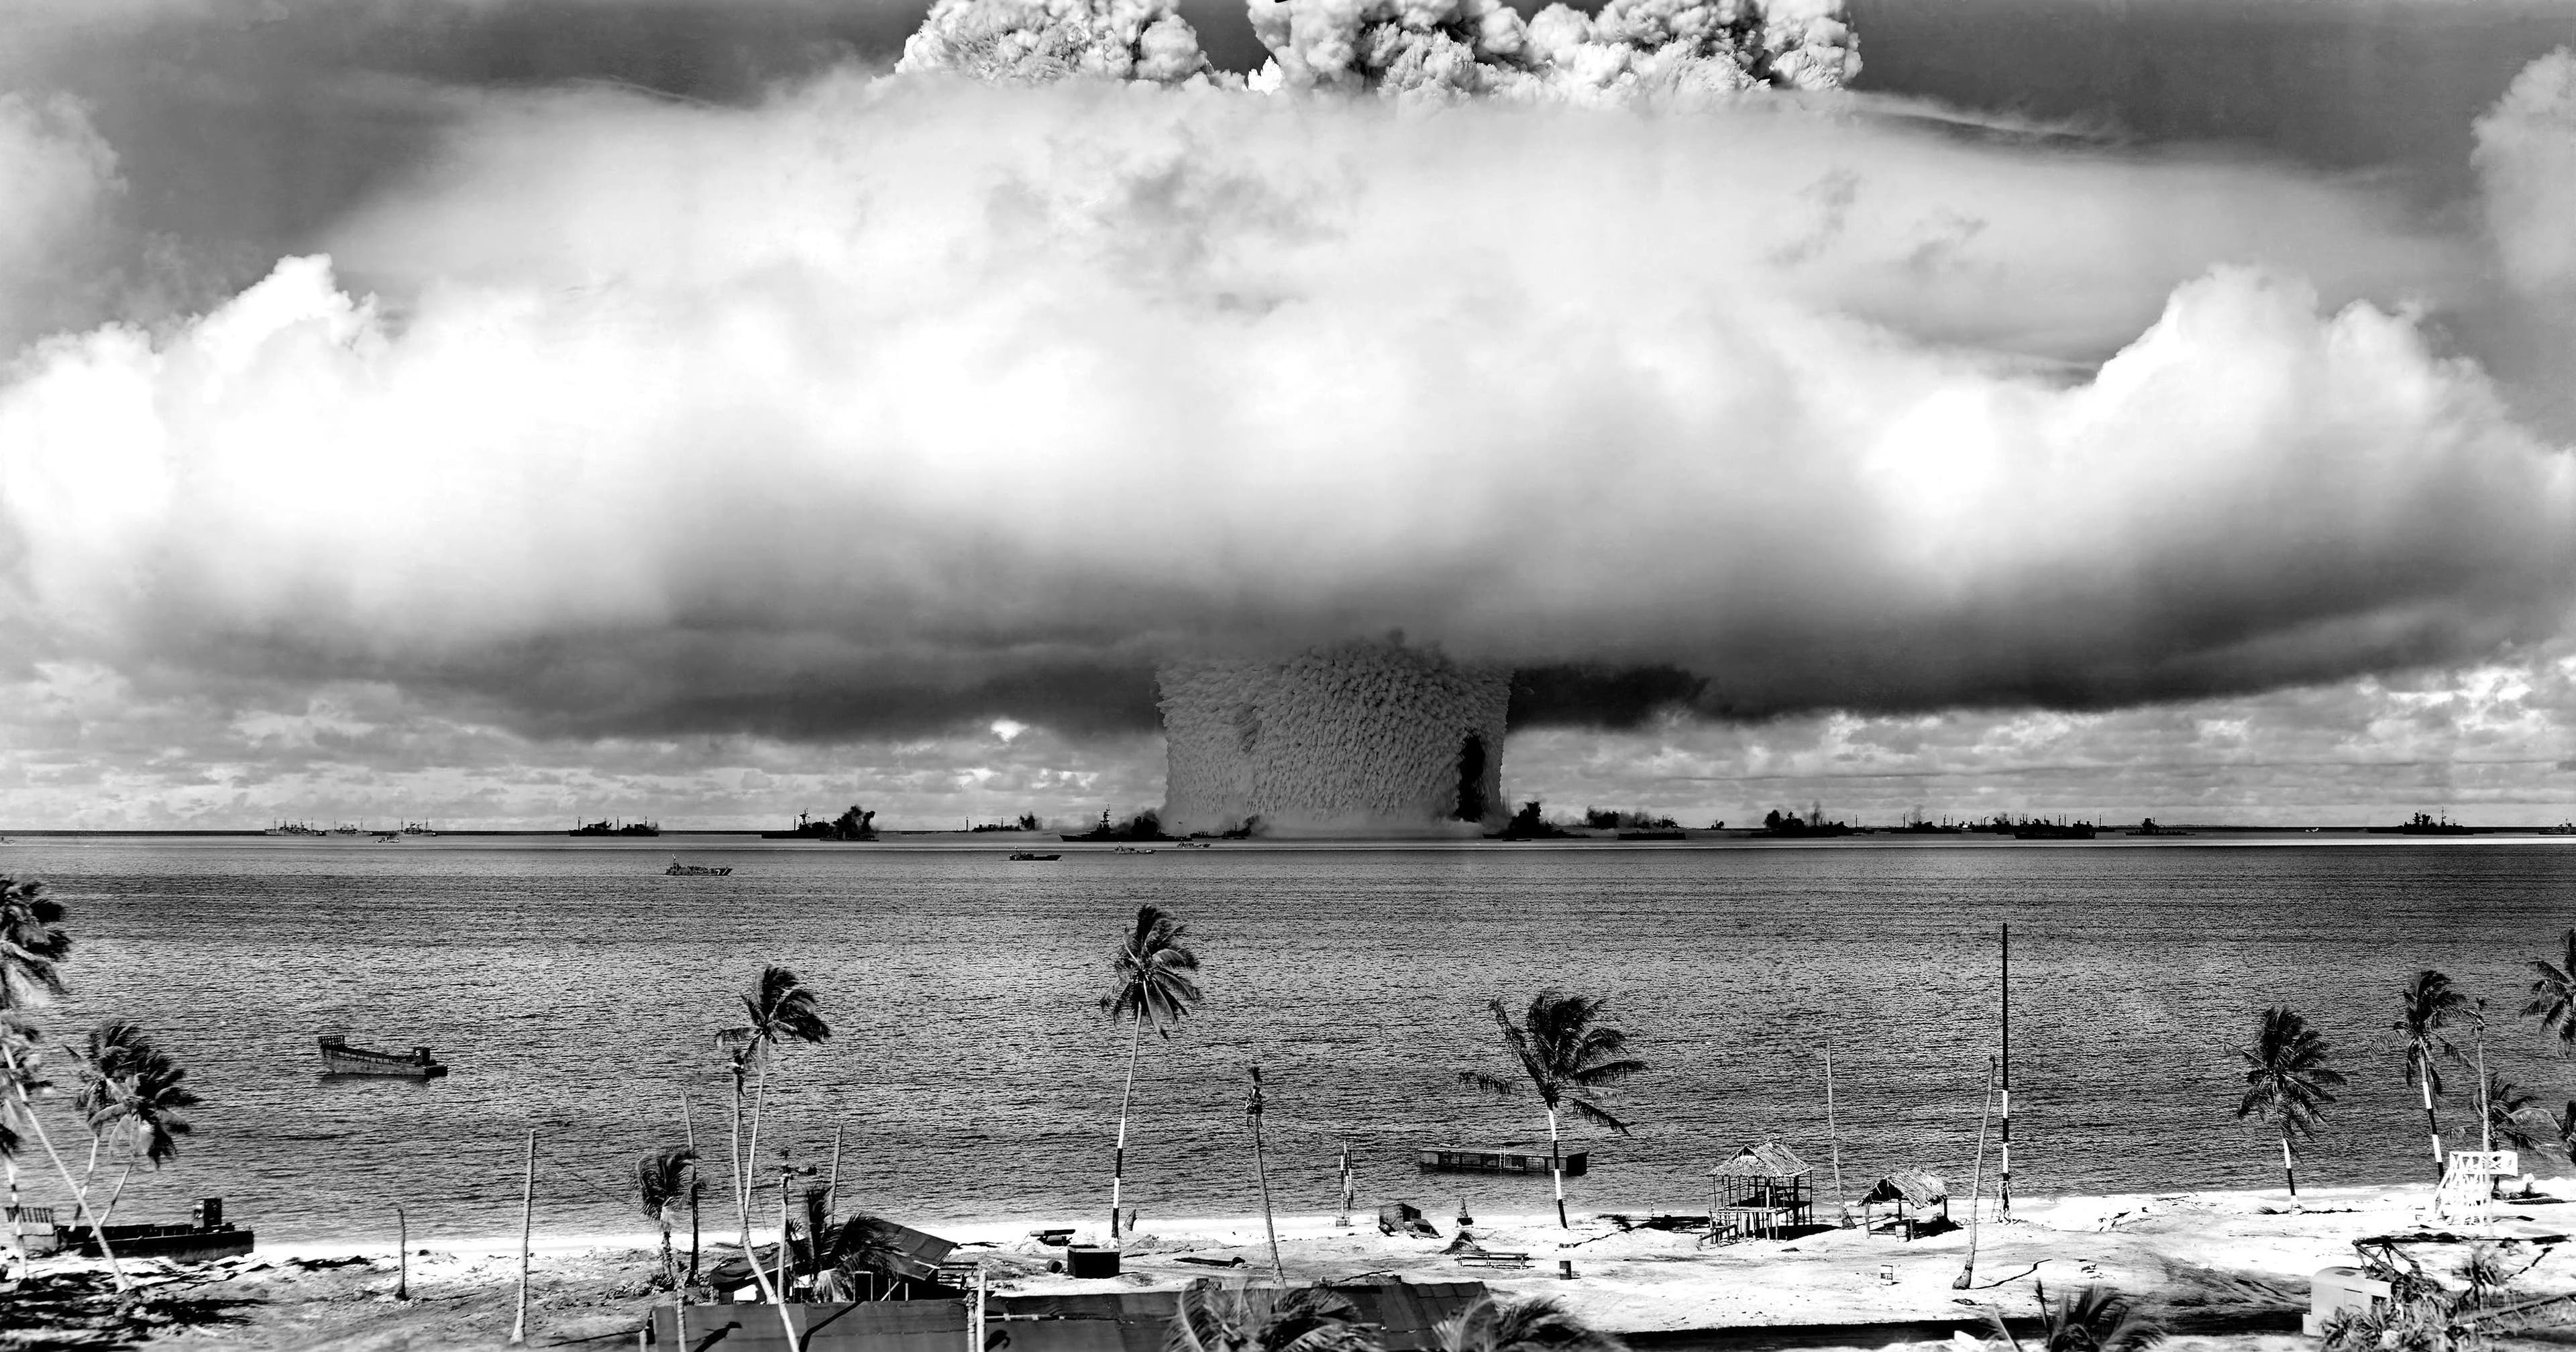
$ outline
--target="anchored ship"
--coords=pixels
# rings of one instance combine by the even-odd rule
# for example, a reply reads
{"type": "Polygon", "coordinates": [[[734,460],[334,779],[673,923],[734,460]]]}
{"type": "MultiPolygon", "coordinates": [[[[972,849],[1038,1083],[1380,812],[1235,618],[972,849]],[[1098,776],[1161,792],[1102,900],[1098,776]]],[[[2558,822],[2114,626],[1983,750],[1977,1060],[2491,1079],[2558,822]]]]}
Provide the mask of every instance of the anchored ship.
{"type": "Polygon", "coordinates": [[[318,1038],[324,1074],[428,1078],[447,1075],[447,1068],[436,1061],[427,1046],[416,1046],[407,1053],[391,1053],[350,1046],[341,1035],[323,1035],[318,1038]]]}

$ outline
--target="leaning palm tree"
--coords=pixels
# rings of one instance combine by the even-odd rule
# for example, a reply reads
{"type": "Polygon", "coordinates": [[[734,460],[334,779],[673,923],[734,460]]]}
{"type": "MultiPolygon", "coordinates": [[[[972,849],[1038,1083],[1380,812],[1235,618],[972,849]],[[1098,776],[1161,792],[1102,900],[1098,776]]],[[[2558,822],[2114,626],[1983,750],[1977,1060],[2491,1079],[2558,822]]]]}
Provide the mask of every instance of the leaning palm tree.
{"type": "Polygon", "coordinates": [[[137,1163],[147,1163],[156,1170],[178,1153],[177,1138],[193,1131],[179,1112],[202,1102],[185,1083],[186,1072],[131,1021],[115,1020],[92,1031],[89,1056],[83,1059],[84,1085],[78,1102],[95,1143],[107,1141],[124,1165],[105,1207],[90,1207],[93,1233],[111,1216],[137,1163]]]}
{"type": "MultiPolygon", "coordinates": [[[[2131,1300],[2114,1289],[2090,1285],[2073,1298],[2051,1304],[2043,1288],[2034,1286],[2043,1322],[2037,1347],[2027,1352],[2142,1352],[2165,1339],[2166,1331],[2158,1319],[2141,1311],[2131,1300]]],[[[1999,1311],[1989,1308],[1989,1318],[1998,1342],[2018,1352],[2024,1352],[2023,1344],[2007,1327],[1999,1311]]]]}
{"type": "Polygon", "coordinates": [[[1613,1334],[1594,1328],[1547,1297],[1497,1301],[1490,1296],[1480,1297],[1457,1316],[1435,1327],[1436,1352],[1626,1352],[1624,1343],[1613,1334]]]}
{"type": "Polygon", "coordinates": [[[23,1131],[40,1129],[31,1110],[31,1096],[48,1091],[51,1086],[43,1077],[43,1053],[33,1026],[14,1013],[0,1012],[0,1069],[0,1167],[5,1167],[12,1246],[23,1276],[30,1259],[25,1236],[18,1159],[28,1140],[23,1131]]]}
{"type": "Polygon", "coordinates": [[[1115,983],[1097,1002],[1101,1012],[1113,1022],[1124,1020],[1131,1023],[1131,1040],[1114,1155],[1110,1235],[1114,1241],[1121,1234],[1124,1155],[1142,1032],[1150,1024],[1161,1038],[1168,1039],[1172,1029],[1203,997],[1196,981],[1197,957],[1185,943],[1186,926],[1151,903],[1139,906],[1133,927],[1110,959],[1115,983]]]}
{"type": "Polygon", "coordinates": [[[2524,1016],[2539,1018],[2544,1033],[2554,1035],[2561,1055],[2576,1050],[2576,926],[2563,932],[2561,961],[2554,963],[2540,958],[2529,963],[2534,978],[2529,987],[2530,998],[2521,1011],[2524,1016]]]}
{"type": "Polygon", "coordinates": [[[1549,988],[1532,997],[1523,1022],[1516,1024],[1500,998],[1488,1003],[1505,1047],[1517,1061],[1524,1078],[1515,1079],[1477,1071],[1460,1072],[1462,1083],[1500,1097],[1514,1097],[1525,1088],[1533,1090],[1547,1112],[1555,1203],[1561,1227],[1571,1228],[1565,1209],[1560,1134],[1560,1109],[1569,1110],[1588,1121],[1625,1135],[1629,1128],[1595,1099],[1596,1092],[1647,1069],[1645,1062],[1625,1056],[1627,1033],[1602,1023],[1608,1000],[1567,994],[1549,988]]]}
{"type": "Polygon", "coordinates": [[[2400,992],[2400,1014],[2391,1026],[2405,1039],[2405,1064],[2408,1081],[2420,1090],[2438,1180],[2443,1171],[2443,1155],[2433,1099],[2441,1093],[2440,1063],[2458,1058],[2458,1051],[2442,1034],[2453,1021],[2472,1014],[2471,1002],[2443,973],[2428,969],[2419,972],[2400,992]]]}
{"type": "Polygon", "coordinates": [[[64,910],[46,894],[43,882],[0,877],[0,1010],[22,1010],[45,1004],[65,990],[59,974],[59,964],[68,957],[73,943],[61,926],[64,910]]]}
{"type": "Polygon", "coordinates": [[[2244,1077],[2247,1088],[2236,1111],[2237,1119],[2252,1117],[2277,1123],[2280,1130],[2282,1160],[2290,1197],[2297,1198],[2293,1139],[2313,1136],[2321,1124],[2323,1106],[2335,1102],[2333,1089],[2346,1083],[2344,1075],[2328,1067],[2329,1046],[2302,1017],[2284,1006],[2265,1011],[2256,1044],[2239,1052],[2248,1067],[2244,1077]]]}
{"type": "MultiPolygon", "coordinates": [[[[750,1163],[756,1156],[759,1130],[774,1049],[793,1041],[816,1045],[831,1037],[831,1029],[819,1013],[817,998],[789,968],[767,965],[755,990],[741,997],[747,1023],[717,1033],[716,1044],[728,1053],[733,1093],[733,1111],[730,1143],[742,1253],[751,1255],[751,1198],[750,1163]],[[750,1087],[751,1115],[747,1136],[743,1127],[746,1091],[756,1073],[756,1087],[750,1087]]],[[[771,1300],[779,1299],[757,1261],[750,1263],[757,1284],[771,1300]]]]}
{"type": "Polygon", "coordinates": [[[1321,1285],[1297,1288],[1231,1285],[1210,1278],[1192,1281],[1179,1295],[1166,1345],[1167,1352],[1383,1352],[1383,1342],[1360,1320],[1357,1309],[1347,1298],[1321,1285]]]}
{"type": "Polygon", "coordinates": [[[93,1234],[121,1292],[130,1293],[134,1290],[88,1205],[84,1191],[74,1179],[32,1105],[33,1097],[52,1088],[41,1076],[45,1052],[35,1025],[14,1011],[0,1010],[0,1092],[14,1102],[18,1120],[32,1131],[60,1179],[74,1197],[76,1214],[91,1221],[93,1234]]]}
{"type": "Polygon", "coordinates": [[[2487,1135],[2496,1147],[2537,1154],[2558,1144],[2555,1120],[2539,1102],[2536,1095],[2509,1079],[2501,1071],[2487,1071],[2485,1089],[2487,1135]]]}
{"type": "Polygon", "coordinates": [[[681,1284],[672,1243],[673,1210],[690,1197],[697,1155],[686,1146],[668,1146],[643,1154],[637,1161],[638,1208],[657,1223],[660,1233],[660,1254],[664,1278],[676,1289],[681,1284]]]}

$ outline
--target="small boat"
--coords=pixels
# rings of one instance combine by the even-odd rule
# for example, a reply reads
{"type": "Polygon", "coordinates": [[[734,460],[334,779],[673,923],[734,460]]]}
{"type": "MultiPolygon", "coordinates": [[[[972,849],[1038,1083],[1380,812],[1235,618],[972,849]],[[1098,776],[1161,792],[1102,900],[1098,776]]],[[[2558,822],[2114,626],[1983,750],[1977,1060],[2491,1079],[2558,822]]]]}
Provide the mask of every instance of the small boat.
{"type": "Polygon", "coordinates": [[[1061,859],[1061,855],[1057,853],[1041,853],[1023,851],[1010,854],[1007,858],[1011,861],[1033,862],[1038,861],[1053,861],[1061,859]]]}
{"type": "Polygon", "coordinates": [[[380,842],[398,842],[401,838],[398,832],[390,831],[379,831],[372,833],[371,839],[380,842]]]}
{"type": "Polygon", "coordinates": [[[674,861],[666,870],[666,876],[715,877],[729,876],[733,869],[729,866],[710,866],[690,864],[674,861]]]}
{"type": "Polygon", "coordinates": [[[1154,849],[1125,845],[1113,847],[1111,853],[1120,854],[1149,854],[1156,853],[1154,849]]]}
{"type": "Polygon", "coordinates": [[[447,1075],[447,1068],[434,1059],[428,1046],[416,1046],[407,1053],[391,1053],[350,1046],[341,1035],[321,1035],[318,1040],[325,1074],[426,1078],[435,1078],[447,1075]]]}
{"type": "Polygon", "coordinates": [[[1172,848],[1181,849],[1207,849],[1212,848],[1208,842],[1200,841],[1185,840],[1176,843],[1172,848]]]}

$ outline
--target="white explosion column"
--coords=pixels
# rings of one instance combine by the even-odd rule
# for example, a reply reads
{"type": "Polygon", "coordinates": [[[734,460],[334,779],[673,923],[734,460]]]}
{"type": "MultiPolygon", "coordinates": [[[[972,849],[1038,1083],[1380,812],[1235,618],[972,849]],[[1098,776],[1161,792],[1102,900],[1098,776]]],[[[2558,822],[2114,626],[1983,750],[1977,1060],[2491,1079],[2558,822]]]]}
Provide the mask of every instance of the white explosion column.
{"type": "Polygon", "coordinates": [[[1499,771],[1511,677],[1508,669],[1456,663],[1436,652],[1390,644],[1354,643],[1312,651],[1284,661],[1199,661],[1170,664],[1158,673],[1159,698],[1168,748],[1167,798],[1161,821],[1172,834],[1229,831],[1252,821],[1264,834],[1468,834],[1507,820],[1499,771]]]}

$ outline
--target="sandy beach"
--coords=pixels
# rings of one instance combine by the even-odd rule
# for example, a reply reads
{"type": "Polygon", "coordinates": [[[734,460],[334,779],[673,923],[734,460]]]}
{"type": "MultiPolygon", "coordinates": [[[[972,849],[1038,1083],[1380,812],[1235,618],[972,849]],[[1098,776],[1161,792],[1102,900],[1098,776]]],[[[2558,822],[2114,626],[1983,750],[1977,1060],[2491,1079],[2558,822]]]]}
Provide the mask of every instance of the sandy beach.
{"type": "MultiPolygon", "coordinates": [[[[1811,1345],[1885,1346],[1945,1337],[1924,1325],[1972,1327],[1988,1304],[2013,1317],[2032,1313],[2035,1282],[2058,1294],[2100,1281],[2145,1298],[2187,1331],[2180,1344],[2254,1348],[2298,1342],[2290,1327],[2316,1269],[2352,1261],[2354,1239],[2418,1226],[2430,1189],[2419,1186],[2310,1189],[2295,1210],[2281,1191],[2147,1194],[2022,1199],[2008,1222],[1988,1217],[1978,1228],[1974,1287],[1954,1289],[1969,1253],[1966,1228],[1912,1241],[1850,1229],[1702,1249],[1693,1234],[1622,1228],[1607,1216],[1578,1215],[1571,1231],[1544,1215],[1480,1216],[1471,1231],[1484,1248],[1529,1253],[1529,1268],[1466,1267],[1451,1254],[1454,1218],[1434,1216],[1440,1239],[1382,1236],[1368,1213],[1346,1229],[1326,1215],[1279,1218],[1280,1258],[1292,1283],[1387,1274],[1415,1281],[1483,1280],[1502,1293],[1551,1296],[1600,1324],[1656,1346],[1760,1346],[1760,1336],[1708,1334],[1709,1330],[1817,1330],[1811,1345]]],[[[194,1269],[135,1264],[171,1317],[143,1346],[419,1348],[495,1346],[508,1336],[517,1272],[516,1237],[447,1239],[414,1237],[409,1301],[394,1301],[395,1263],[391,1242],[263,1246],[250,1257],[194,1269]]],[[[649,1302],[655,1235],[539,1237],[532,1263],[532,1343],[605,1346],[632,1332],[649,1302]]],[[[1204,1276],[1266,1280],[1271,1259],[1259,1217],[1149,1218],[1127,1242],[1119,1287],[1172,1288],[1204,1276]]],[[[1103,1289],[1048,1269],[1061,1254],[1031,1233],[1076,1217],[1026,1217],[936,1228],[984,1263],[994,1292],[1039,1293],[1103,1289]]],[[[2497,1205],[2498,1233],[2536,1235],[2576,1220],[2576,1182],[2543,1182],[2543,1199],[2497,1205]]],[[[2543,1258],[2518,1284],[2532,1293],[2576,1289],[2576,1257],[2543,1258]]],[[[96,1266],[57,1258],[38,1270],[59,1273],[96,1266]]],[[[8,1336],[27,1343],[23,1311],[8,1336]]]]}

